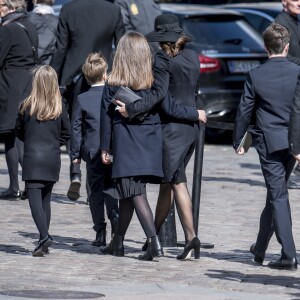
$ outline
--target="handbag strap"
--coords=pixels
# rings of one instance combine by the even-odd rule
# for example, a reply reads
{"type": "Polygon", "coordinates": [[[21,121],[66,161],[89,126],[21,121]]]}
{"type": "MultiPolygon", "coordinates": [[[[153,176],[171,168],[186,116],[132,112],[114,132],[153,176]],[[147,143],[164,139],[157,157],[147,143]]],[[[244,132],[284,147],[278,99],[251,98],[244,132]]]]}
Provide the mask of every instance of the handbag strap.
{"type": "Polygon", "coordinates": [[[24,29],[30,41],[33,54],[34,62],[35,66],[37,63],[37,52],[32,40],[30,36],[26,27],[22,24],[18,22],[15,22],[17,25],[24,29]]]}

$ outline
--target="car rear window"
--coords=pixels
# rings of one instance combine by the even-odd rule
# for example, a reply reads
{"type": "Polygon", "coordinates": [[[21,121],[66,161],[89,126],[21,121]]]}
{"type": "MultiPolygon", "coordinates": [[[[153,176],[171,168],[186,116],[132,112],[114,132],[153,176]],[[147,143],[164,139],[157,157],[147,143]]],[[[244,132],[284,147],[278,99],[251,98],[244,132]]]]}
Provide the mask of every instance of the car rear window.
{"type": "Polygon", "coordinates": [[[222,48],[232,49],[233,52],[235,47],[250,47],[251,50],[263,48],[263,42],[261,37],[245,20],[245,19],[239,16],[213,15],[203,16],[185,18],[182,25],[185,32],[193,37],[196,44],[208,47],[212,45],[222,48]]]}

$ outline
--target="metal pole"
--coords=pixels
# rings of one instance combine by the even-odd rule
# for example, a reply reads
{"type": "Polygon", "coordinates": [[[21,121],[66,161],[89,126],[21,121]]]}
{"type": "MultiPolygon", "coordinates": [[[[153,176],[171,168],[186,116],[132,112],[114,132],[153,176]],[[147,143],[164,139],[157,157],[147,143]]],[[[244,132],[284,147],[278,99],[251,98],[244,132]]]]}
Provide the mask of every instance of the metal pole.
{"type": "Polygon", "coordinates": [[[174,201],[173,204],[166,219],[161,228],[159,234],[159,238],[162,246],[165,247],[177,247],[177,235],[176,231],[175,214],[174,201]]]}
{"type": "MultiPolygon", "coordinates": [[[[199,213],[200,209],[200,201],[201,187],[202,177],[203,159],[205,139],[205,125],[201,123],[200,125],[199,132],[199,138],[198,142],[196,146],[194,157],[194,166],[193,181],[192,194],[193,216],[194,227],[197,236],[198,234],[199,213]]],[[[205,243],[201,242],[201,247],[204,248],[214,248],[214,245],[209,243],[205,243]]]]}

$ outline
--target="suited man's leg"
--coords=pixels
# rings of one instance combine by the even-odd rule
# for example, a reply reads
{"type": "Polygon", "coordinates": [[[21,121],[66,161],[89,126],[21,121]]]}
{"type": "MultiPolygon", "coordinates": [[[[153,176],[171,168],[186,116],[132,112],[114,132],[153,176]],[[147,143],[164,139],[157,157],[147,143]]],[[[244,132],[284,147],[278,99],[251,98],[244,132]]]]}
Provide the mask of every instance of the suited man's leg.
{"type": "Polygon", "coordinates": [[[291,157],[288,152],[288,150],[282,150],[268,155],[267,151],[260,151],[260,158],[262,170],[268,191],[269,200],[273,219],[274,230],[278,241],[282,246],[282,253],[285,258],[294,258],[296,254],[295,246],[292,231],[291,217],[288,197],[287,182],[287,166],[290,161],[291,157]]]}
{"type": "Polygon", "coordinates": [[[99,155],[91,162],[87,162],[86,166],[87,170],[87,178],[90,189],[89,201],[92,218],[94,224],[93,228],[97,233],[101,230],[106,228],[105,216],[104,211],[104,204],[106,195],[103,191],[104,187],[104,173],[101,167],[101,156],[99,155]]]}
{"type": "Polygon", "coordinates": [[[268,246],[270,240],[274,232],[273,221],[272,211],[270,201],[270,194],[271,193],[267,192],[266,203],[264,208],[261,214],[260,221],[259,231],[256,242],[256,252],[261,253],[265,252],[268,246]]]}

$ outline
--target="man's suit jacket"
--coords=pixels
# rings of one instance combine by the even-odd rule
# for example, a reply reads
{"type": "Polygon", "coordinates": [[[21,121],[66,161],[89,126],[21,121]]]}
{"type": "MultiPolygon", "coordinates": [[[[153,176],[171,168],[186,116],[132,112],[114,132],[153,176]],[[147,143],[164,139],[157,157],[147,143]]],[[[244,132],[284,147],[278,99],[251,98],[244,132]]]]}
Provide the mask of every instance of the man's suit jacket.
{"type": "Polygon", "coordinates": [[[91,161],[96,155],[100,150],[100,119],[101,103],[104,86],[95,86],[90,88],[90,90],[78,96],[76,101],[71,124],[71,157],[73,161],[76,158],[81,158],[85,161],[91,161]]]}
{"type": "Polygon", "coordinates": [[[64,5],[60,13],[58,27],[58,34],[56,50],[50,64],[56,71],[59,77],[59,82],[61,86],[69,85],[75,77],[81,73],[81,68],[89,53],[101,51],[104,56],[110,65],[112,58],[112,52],[113,40],[116,44],[125,31],[120,8],[116,5],[104,0],[74,0],[64,5]]]}
{"type": "Polygon", "coordinates": [[[300,65],[300,28],[298,22],[298,18],[291,15],[284,11],[283,11],[276,17],[275,22],[282,25],[288,29],[291,35],[290,40],[289,50],[287,58],[291,61],[299,65],[300,65]]]}
{"type": "Polygon", "coordinates": [[[262,135],[266,144],[267,149],[269,153],[289,148],[288,137],[288,131],[291,108],[298,80],[300,77],[300,67],[284,57],[273,57],[261,66],[250,71],[244,87],[244,92],[239,103],[234,129],[234,147],[236,150],[243,136],[246,131],[251,119],[253,113],[255,114],[256,122],[253,133],[262,135]]]}

